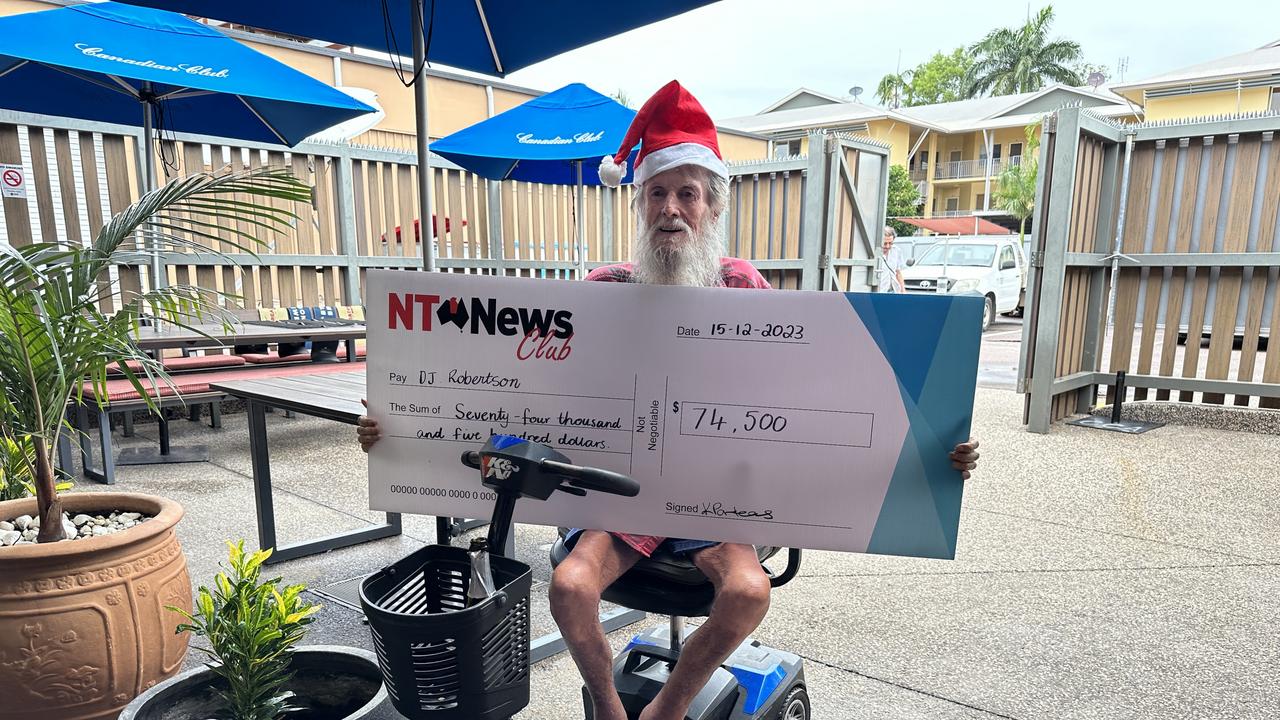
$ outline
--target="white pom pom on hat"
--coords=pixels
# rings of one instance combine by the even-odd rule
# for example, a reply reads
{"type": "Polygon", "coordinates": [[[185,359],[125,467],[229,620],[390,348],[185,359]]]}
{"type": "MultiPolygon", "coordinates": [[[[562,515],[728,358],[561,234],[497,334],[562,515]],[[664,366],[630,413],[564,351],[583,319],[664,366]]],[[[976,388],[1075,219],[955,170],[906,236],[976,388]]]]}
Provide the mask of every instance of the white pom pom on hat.
{"type": "Polygon", "coordinates": [[[619,187],[623,178],[626,174],[627,170],[627,161],[624,159],[621,164],[616,163],[612,156],[605,156],[602,160],[598,169],[598,173],[602,183],[609,187],[619,187]]]}
{"type": "Polygon", "coordinates": [[[642,145],[637,157],[633,183],[642,185],[649,177],[682,165],[699,165],[726,179],[729,173],[719,151],[715,126],[703,106],[674,79],[655,93],[641,108],[632,122],[617,154],[603,159],[598,170],[601,180],[606,186],[617,187],[626,173],[627,157],[637,144],[642,145]]]}

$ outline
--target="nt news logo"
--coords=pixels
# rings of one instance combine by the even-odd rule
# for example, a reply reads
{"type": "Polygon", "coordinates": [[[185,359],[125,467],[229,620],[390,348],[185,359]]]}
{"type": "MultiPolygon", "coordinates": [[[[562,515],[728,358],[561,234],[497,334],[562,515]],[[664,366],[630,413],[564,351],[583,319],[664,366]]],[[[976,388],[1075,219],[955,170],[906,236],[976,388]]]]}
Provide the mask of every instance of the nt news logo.
{"type": "Polygon", "coordinates": [[[411,293],[388,293],[388,327],[392,330],[414,330],[427,332],[453,325],[461,332],[479,335],[521,337],[516,352],[518,358],[524,360],[532,358],[558,360],[566,359],[572,351],[569,344],[574,332],[571,311],[564,310],[501,306],[496,298],[449,298],[443,301],[439,295],[411,293]]]}

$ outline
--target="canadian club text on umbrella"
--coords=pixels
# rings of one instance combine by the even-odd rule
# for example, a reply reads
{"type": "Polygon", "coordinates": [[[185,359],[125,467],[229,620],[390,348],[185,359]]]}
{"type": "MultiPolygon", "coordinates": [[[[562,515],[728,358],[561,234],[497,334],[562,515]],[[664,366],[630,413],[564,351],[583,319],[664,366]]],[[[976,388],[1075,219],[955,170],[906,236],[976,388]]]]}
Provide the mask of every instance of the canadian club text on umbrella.
{"type": "MultiPolygon", "coordinates": [[[[152,6],[307,38],[399,54],[388,40],[411,38],[415,77],[428,60],[457,68],[501,77],[564,52],[716,2],[712,0],[651,0],[623,3],[584,3],[579,0],[457,0],[450,2],[419,0],[127,0],[134,4],[152,6]]],[[[419,187],[419,218],[432,218],[427,178],[429,174],[426,82],[414,83],[419,187]]],[[[435,261],[429,244],[424,243],[424,268],[435,270],[435,261]]]]}
{"type": "MultiPolygon", "coordinates": [[[[215,29],[172,12],[104,1],[0,18],[0,107],[18,111],[143,127],[146,190],[155,189],[155,173],[152,143],[158,119],[163,130],[291,146],[317,131],[374,110],[342,92],[231,39],[215,29]]],[[[151,282],[158,287],[165,283],[159,246],[151,246],[151,282]]]]}

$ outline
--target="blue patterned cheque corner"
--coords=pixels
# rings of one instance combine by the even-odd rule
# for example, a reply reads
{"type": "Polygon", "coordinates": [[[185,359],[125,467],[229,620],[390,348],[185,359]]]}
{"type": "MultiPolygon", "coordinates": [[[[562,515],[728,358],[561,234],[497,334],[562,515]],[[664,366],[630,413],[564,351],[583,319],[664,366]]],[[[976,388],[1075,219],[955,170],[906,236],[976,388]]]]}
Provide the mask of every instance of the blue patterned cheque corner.
{"type": "Polygon", "coordinates": [[[984,299],[978,296],[919,295],[846,293],[847,299],[881,350],[896,376],[909,425],[867,552],[949,559],[954,557],[963,482],[947,457],[952,447],[968,438],[977,373],[984,299]]]}

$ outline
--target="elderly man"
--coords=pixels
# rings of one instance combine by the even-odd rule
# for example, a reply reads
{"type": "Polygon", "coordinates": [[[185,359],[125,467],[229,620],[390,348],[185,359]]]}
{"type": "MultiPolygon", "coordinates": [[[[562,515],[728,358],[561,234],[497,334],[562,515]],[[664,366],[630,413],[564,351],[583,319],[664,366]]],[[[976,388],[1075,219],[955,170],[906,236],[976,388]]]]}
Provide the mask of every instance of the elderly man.
{"type": "Polygon", "coordinates": [[[878,288],[880,292],[901,293],[905,291],[902,269],[905,265],[905,258],[901,250],[894,247],[897,236],[897,232],[893,227],[886,225],[883,230],[882,243],[882,254],[877,259],[878,288]]]}
{"type": "MultiPolygon", "coordinates": [[[[770,585],[751,545],[644,536],[591,530],[573,530],[573,550],[554,571],[550,589],[551,610],[593,701],[593,717],[599,720],[627,720],[613,681],[611,650],[597,617],[602,591],[660,545],[686,556],[707,576],[717,590],[708,620],[688,638],[669,680],[641,715],[642,720],[680,720],[719,664],[757,627],[769,607],[770,585]]],[[[591,281],[769,289],[769,283],[745,260],[720,257],[726,242],[720,218],[728,202],[728,171],[719,154],[714,125],[696,99],[674,81],[657,92],[638,113],[617,156],[604,160],[599,174],[606,183],[616,185],[625,173],[625,160],[634,146],[643,140],[634,177],[634,208],[638,225],[632,262],[598,268],[586,278],[591,281]]],[[[977,463],[976,441],[958,445],[950,458],[966,479],[977,463]]],[[[380,436],[375,422],[362,417],[357,433],[365,450],[380,436]]]]}

